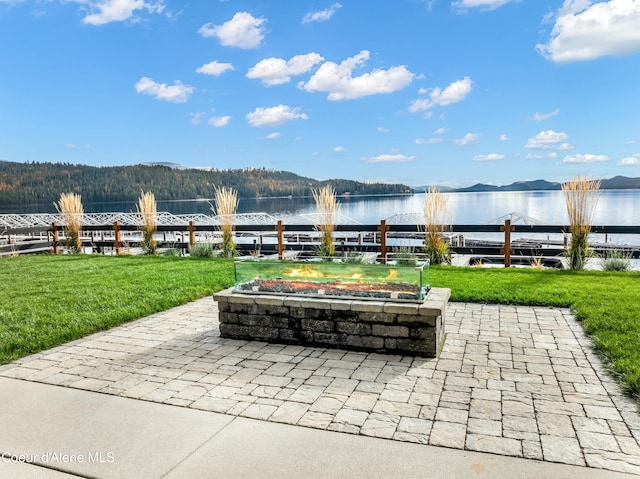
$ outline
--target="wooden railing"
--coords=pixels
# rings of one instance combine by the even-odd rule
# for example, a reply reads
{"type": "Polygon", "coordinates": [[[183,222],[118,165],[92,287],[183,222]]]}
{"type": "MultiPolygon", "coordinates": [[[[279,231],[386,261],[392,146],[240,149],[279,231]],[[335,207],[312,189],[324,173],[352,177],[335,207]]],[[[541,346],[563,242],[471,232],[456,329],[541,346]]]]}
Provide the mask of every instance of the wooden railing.
{"type": "MultiPolygon", "coordinates": [[[[446,228],[452,237],[450,251],[455,254],[498,257],[502,258],[505,267],[511,266],[514,258],[558,257],[566,250],[569,227],[560,225],[529,225],[511,224],[510,219],[501,225],[453,225],[446,228]],[[502,236],[499,244],[481,244],[476,241],[470,246],[464,241],[454,241],[462,238],[464,233],[489,233],[502,236]],[[513,237],[517,234],[523,235],[540,234],[562,235],[564,243],[541,240],[536,244],[534,240],[524,243],[514,242],[513,237]]],[[[243,254],[265,255],[272,254],[284,259],[286,252],[312,253],[318,242],[318,228],[313,225],[290,225],[279,221],[274,225],[234,225],[238,249],[243,254]],[[253,244],[239,241],[248,234],[253,237],[253,244]]],[[[336,253],[361,252],[377,253],[382,262],[386,262],[388,257],[395,249],[389,240],[400,237],[414,239],[417,244],[414,249],[417,254],[424,252],[421,240],[424,236],[422,225],[390,225],[383,220],[377,225],[336,225],[334,229],[336,253]]],[[[64,229],[54,223],[48,227],[24,228],[0,231],[0,256],[5,255],[44,252],[60,253],[64,244],[64,229]]],[[[139,235],[139,226],[115,224],[83,226],[81,232],[81,240],[84,247],[91,247],[94,252],[112,251],[121,255],[124,249],[138,246],[141,240],[133,238],[132,233],[139,235]]],[[[156,237],[159,247],[174,247],[185,250],[205,235],[215,237],[220,233],[218,225],[197,225],[192,221],[187,225],[157,226],[156,237]]],[[[591,226],[592,234],[617,235],[640,235],[640,226],[591,226]]],[[[633,258],[640,258],[640,247],[636,246],[626,250],[633,258]]],[[[616,245],[599,245],[600,250],[612,248],[616,245]]]]}

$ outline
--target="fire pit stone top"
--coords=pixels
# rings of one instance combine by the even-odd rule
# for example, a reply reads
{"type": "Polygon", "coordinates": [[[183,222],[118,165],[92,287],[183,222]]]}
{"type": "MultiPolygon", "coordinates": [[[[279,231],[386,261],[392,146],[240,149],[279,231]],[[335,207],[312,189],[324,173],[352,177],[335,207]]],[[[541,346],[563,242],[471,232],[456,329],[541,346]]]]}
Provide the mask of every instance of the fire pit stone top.
{"type": "Polygon", "coordinates": [[[279,306],[320,309],[339,311],[349,311],[371,313],[384,313],[419,316],[430,316],[442,311],[443,304],[446,304],[450,296],[450,289],[444,288],[432,288],[426,298],[420,303],[405,303],[392,300],[372,300],[313,298],[293,295],[289,296],[277,296],[265,294],[244,294],[231,288],[215,293],[213,297],[216,302],[225,302],[239,304],[254,304],[266,306],[279,306]]]}

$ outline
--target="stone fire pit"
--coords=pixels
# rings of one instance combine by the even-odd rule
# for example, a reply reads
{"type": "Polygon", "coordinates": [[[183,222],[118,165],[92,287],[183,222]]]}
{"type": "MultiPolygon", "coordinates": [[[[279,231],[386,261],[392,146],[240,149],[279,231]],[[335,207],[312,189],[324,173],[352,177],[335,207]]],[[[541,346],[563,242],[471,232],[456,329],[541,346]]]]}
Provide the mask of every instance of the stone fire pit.
{"type": "MultiPolygon", "coordinates": [[[[213,295],[213,299],[218,302],[221,337],[230,338],[348,349],[386,353],[437,357],[444,341],[444,326],[446,305],[450,296],[450,289],[431,288],[422,301],[403,301],[398,292],[384,292],[385,298],[363,299],[354,298],[351,290],[346,297],[327,294],[327,285],[313,284],[317,296],[283,292],[276,295],[259,292],[259,284],[253,284],[246,292],[233,287],[213,295]]],[[[343,286],[338,282],[331,282],[332,287],[343,286]]]]}

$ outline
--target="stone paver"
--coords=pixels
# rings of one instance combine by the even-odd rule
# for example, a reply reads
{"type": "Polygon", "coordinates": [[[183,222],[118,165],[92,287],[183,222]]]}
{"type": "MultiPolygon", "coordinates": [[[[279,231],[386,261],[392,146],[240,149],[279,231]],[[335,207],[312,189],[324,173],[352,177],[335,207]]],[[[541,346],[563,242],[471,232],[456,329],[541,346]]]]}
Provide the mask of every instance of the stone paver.
{"type": "Polygon", "coordinates": [[[640,418],[635,402],[622,394],[618,385],[605,371],[582,328],[567,309],[451,303],[447,310],[445,346],[438,360],[224,339],[219,338],[216,302],[206,298],[0,367],[2,376],[282,423],[391,439],[640,474],[640,418]]]}

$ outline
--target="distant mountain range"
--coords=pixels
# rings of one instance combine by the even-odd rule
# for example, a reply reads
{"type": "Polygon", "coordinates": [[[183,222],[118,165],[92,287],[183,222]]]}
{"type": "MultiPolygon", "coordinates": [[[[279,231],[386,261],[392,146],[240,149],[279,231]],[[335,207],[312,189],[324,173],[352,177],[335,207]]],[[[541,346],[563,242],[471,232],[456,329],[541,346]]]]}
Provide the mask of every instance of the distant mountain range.
{"type": "MultiPolygon", "coordinates": [[[[524,181],[520,181],[501,186],[479,183],[469,187],[461,188],[453,188],[441,186],[433,186],[443,192],[486,192],[509,191],[538,191],[561,190],[561,183],[551,182],[540,179],[538,180],[524,181]]],[[[640,189],[640,178],[636,178],[621,176],[616,176],[611,179],[601,179],[601,189],[640,189]]],[[[422,192],[427,190],[430,186],[414,187],[415,192],[422,192]]]]}

